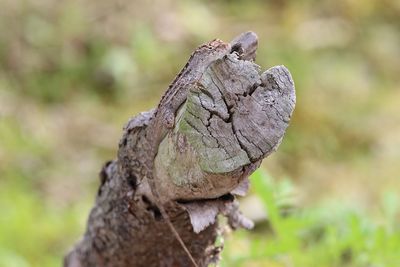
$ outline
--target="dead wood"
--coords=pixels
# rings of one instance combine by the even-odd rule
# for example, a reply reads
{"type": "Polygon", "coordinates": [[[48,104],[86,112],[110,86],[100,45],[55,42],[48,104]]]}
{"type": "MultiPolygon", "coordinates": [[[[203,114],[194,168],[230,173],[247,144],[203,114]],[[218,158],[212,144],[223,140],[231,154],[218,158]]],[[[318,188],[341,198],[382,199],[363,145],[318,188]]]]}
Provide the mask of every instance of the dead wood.
{"type": "Polygon", "coordinates": [[[64,267],[84,267],[93,266],[116,267],[141,266],[191,266],[191,261],[165,221],[169,219],[198,265],[205,266],[218,260],[221,248],[214,245],[220,229],[216,220],[218,213],[226,216],[232,228],[242,227],[251,228],[253,223],[240,214],[235,195],[245,195],[248,185],[248,177],[260,164],[261,160],[276,150],[283,137],[295,105],[294,83],[288,70],[283,66],[273,67],[262,73],[254,61],[258,38],[252,31],[236,37],[230,44],[215,40],[200,47],[194,52],[186,66],[173,82],[161,100],[157,108],[140,114],[130,120],[124,128],[124,133],[119,145],[118,157],[104,166],[101,172],[101,183],[95,204],[90,214],[86,231],[82,239],[65,258],[64,267]],[[167,213],[168,218],[162,215],[161,208],[167,213]]]}

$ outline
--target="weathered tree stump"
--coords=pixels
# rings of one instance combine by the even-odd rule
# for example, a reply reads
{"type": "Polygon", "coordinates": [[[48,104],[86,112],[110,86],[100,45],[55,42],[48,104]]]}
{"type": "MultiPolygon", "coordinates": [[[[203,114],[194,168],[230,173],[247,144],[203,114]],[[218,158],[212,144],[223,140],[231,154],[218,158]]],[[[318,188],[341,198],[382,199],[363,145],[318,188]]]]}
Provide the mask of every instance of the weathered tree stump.
{"type": "Polygon", "coordinates": [[[167,222],[171,222],[198,266],[206,266],[210,263],[218,261],[221,248],[214,245],[220,230],[216,218],[218,214],[225,215],[231,228],[243,227],[251,228],[253,223],[240,214],[235,195],[245,195],[248,185],[248,176],[258,167],[263,159],[277,149],[283,137],[295,105],[294,83],[288,70],[282,66],[274,67],[262,73],[254,62],[258,36],[248,31],[234,39],[230,44],[216,40],[199,47],[193,54],[188,63],[170,86],[157,108],[134,117],[125,126],[116,160],[106,163],[100,174],[101,182],[95,205],[90,214],[86,232],[82,239],[65,258],[64,267],[87,267],[92,266],[117,267],[140,266],[192,266],[192,262],[174,234],[167,222]]]}

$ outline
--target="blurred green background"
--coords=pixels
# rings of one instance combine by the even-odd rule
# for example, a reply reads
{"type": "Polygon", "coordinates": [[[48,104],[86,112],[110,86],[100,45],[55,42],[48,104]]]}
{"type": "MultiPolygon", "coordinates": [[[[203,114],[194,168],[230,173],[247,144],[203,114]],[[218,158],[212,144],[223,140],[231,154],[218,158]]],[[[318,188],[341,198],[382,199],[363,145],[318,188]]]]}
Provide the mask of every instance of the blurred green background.
{"type": "Polygon", "coordinates": [[[381,0],[301,1],[186,1],[138,0],[104,1],[1,0],[0,5],[0,267],[60,266],[63,255],[83,233],[90,208],[93,203],[98,182],[97,175],[104,161],[114,158],[124,123],[132,116],[155,105],[196,46],[217,37],[227,42],[242,31],[253,30],[259,35],[260,43],[257,62],[264,68],[282,64],[289,68],[296,84],[297,106],[285,138],[278,151],[264,161],[262,169],[253,175],[251,195],[242,200],[242,211],[257,222],[254,231],[238,231],[226,237],[221,266],[316,266],[361,266],[365,267],[400,266],[400,1],[381,0]]]}

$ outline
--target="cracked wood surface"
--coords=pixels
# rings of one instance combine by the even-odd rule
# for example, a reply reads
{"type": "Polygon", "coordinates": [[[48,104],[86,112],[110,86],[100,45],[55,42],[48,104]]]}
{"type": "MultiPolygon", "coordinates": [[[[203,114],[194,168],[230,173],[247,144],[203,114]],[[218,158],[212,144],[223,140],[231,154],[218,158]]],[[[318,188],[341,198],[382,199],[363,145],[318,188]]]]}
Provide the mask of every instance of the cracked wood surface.
{"type": "Polygon", "coordinates": [[[248,32],[237,37],[230,43],[215,40],[199,47],[192,55],[187,64],[168,89],[157,108],[134,117],[127,123],[121,140],[117,159],[106,164],[101,173],[101,183],[95,205],[90,214],[85,236],[65,258],[64,267],[105,266],[121,267],[134,266],[191,266],[192,263],[165,221],[170,220],[198,266],[206,266],[210,263],[217,261],[221,248],[214,245],[219,229],[216,219],[218,214],[225,215],[231,228],[243,227],[251,228],[253,223],[240,214],[235,195],[244,195],[248,187],[248,177],[259,165],[263,159],[277,149],[283,137],[295,105],[294,83],[288,70],[281,65],[262,72],[254,62],[258,39],[254,33],[248,32]],[[167,218],[163,217],[162,211],[167,212],[167,218]]]}

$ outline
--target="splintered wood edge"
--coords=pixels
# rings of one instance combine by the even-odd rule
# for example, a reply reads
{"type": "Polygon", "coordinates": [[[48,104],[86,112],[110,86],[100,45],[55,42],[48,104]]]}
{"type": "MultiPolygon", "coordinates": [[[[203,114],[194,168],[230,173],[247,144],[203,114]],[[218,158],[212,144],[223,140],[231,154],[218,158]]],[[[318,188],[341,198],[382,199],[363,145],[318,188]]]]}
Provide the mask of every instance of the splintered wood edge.
{"type": "Polygon", "coordinates": [[[217,198],[235,189],[243,179],[251,173],[245,171],[253,164],[257,164],[264,158],[276,150],[280,143],[288,126],[295,104],[295,92],[294,83],[288,70],[283,66],[276,66],[260,74],[260,67],[251,61],[239,59],[237,55],[233,53],[215,61],[207,67],[200,79],[189,87],[186,101],[179,111],[176,117],[174,130],[167,135],[160,144],[157,156],[155,160],[155,171],[159,181],[158,187],[166,201],[171,199],[188,200],[217,198]]]}

